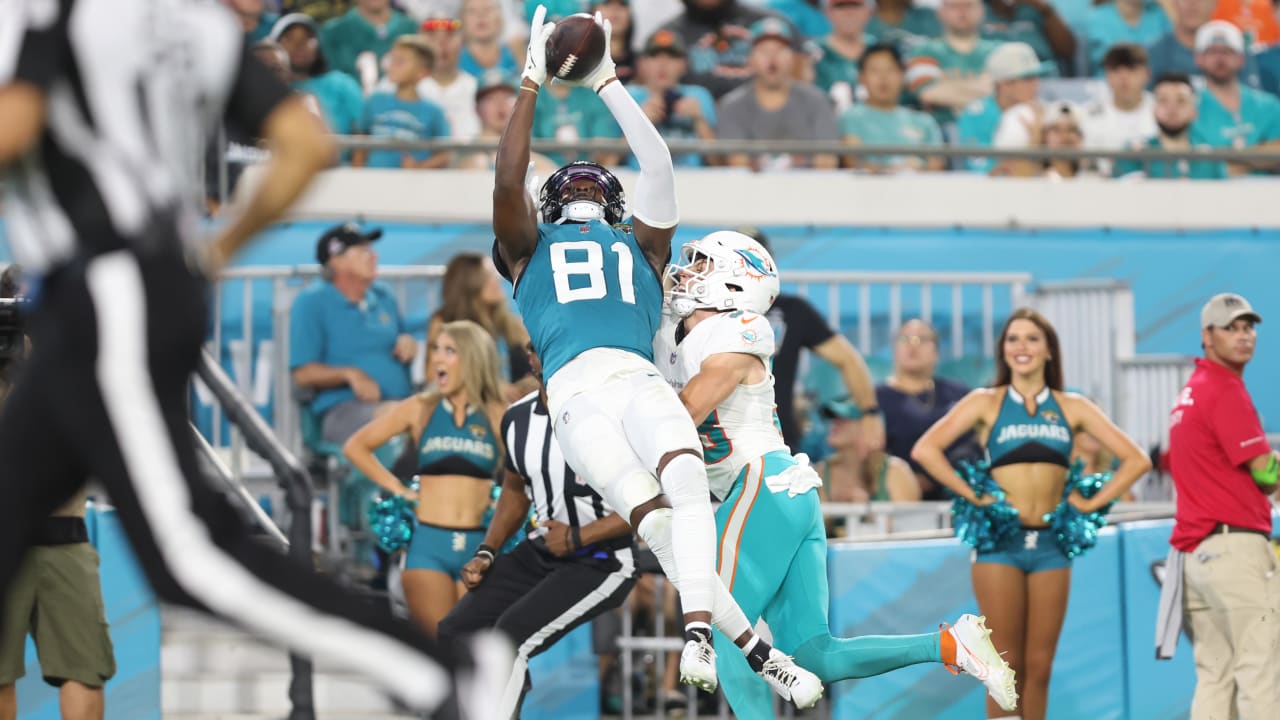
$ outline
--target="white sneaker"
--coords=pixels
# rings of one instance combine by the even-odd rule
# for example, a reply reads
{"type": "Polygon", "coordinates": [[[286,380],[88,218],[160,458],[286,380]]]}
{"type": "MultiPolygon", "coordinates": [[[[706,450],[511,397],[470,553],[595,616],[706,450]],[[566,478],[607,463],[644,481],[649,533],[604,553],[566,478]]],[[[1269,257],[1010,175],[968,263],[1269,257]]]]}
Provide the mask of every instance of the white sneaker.
{"type": "Polygon", "coordinates": [[[985,625],[985,617],[966,614],[960,617],[953,626],[944,629],[954,637],[956,648],[956,668],[948,667],[954,674],[957,670],[971,675],[982,682],[987,688],[990,695],[1004,711],[1012,711],[1016,708],[1018,699],[1014,671],[996,650],[989,638],[991,631],[985,625]]]}
{"type": "Polygon", "coordinates": [[[706,639],[688,640],[682,650],[679,666],[681,683],[692,685],[712,694],[717,689],[718,681],[715,665],[716,661],[716,653],[711,641],[706,639]]]}
{"type": "Polygon", "coordinates": [[[782,653],[776,649],[771,649],[770,655],[759,674],[781,697],[794,703],[797,708],[802,709],[814,706],[823,695],[823,685],[817,676],[796,664],[793,658],[782,653]]]}

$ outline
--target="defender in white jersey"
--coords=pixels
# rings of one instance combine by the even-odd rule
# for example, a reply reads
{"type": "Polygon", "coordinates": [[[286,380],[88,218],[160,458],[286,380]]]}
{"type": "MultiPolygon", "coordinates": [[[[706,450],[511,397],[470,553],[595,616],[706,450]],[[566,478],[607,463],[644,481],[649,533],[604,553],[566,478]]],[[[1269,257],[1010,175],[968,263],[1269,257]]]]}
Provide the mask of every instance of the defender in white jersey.
{"type": "MultiPolygon", "coordinates": [[[[829,630],[825,532],[817,492],[822,482],[804,455],[793,456],[783,441],[776,414],[770,365],[775,343],[771,327],[764,315],[780,290],[777,269],[767,251],[752,239],[737,232],[716,232],[684,246],[680,262],[665,272],[667,317],[655,341],[655,360],[699,426],[712,494],[722,503],[716,515],[719,543],[718,573],[751,622],[763,617],[773,631],[776,650],[793,654],[798,665],[811,669],[824,682],[872,676],[917,663],[940,662],[980,678],[1003,708],[1012,709],[1016,701],[1012,672],[991,644],[982,618],[964,614],[953,627],[925,635],[832,638],[829,630]]],[[[768,691],[732,653],[719,653],[716,664],[721,686],[738,718],[773,718],[768,691]]],[[[716,643],[729,642],[717,633],[716,643]]]]}

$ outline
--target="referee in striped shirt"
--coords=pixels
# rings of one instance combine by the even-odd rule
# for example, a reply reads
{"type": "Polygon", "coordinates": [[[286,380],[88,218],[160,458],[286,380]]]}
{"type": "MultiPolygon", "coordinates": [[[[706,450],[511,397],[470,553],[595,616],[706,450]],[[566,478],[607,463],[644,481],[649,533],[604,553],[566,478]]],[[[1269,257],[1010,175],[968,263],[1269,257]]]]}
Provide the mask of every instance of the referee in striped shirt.
{"type": "Polygon", "coordinates": [[[465,655],[444,652],[413,627],[251,540],[234,506],[200,472],[187,410],[189,379],[197,365],[208,322],[208,275],[254,235],[283,214],[319,170],[334,161],[334,145],[307,106],[249,52],[234,16],[221,3],[166,0],[26,0],[4,3],[0,20],[0,169],[8,181],[4,198],[9,245],[24,269],[39,274],[39,293],[29,325],[33,350],[0,419],[0,593],[10,587],[36,522],[64,503],[93,475],[105,485],[136,555],[160,598],[203,609],[306,655],[328,656],[367,673],[406,703],[422,711],[470,712],[474,697],[461,691],[484,667],[455,667],[465,655]],[[228,214],[211,254],[195,231],[200,186],[195,166],[205,138],[221,119],[267,140],[272,153],[257,188],[238,211],[228,214]]]}
{"type": "Polygon", "coordinates": [[[495,627],[516,644],[516,660],[499,702],[497,717],[515,717],[529,688],[528,661],[575,628],[620,605],[637,581],[630,527],[565,462],[549,420],[540,362],[530,343],[525,348],[540,389],[511,405],[503,417],[501,430],[506,448],[506,468],[501,494],[484,542],[462,570],[462,580],[470,590],[438,626],[438,638],[447,647],[477,630],[495,627]],[[531,504],[536,511],[537,529],[507,554],[496,552],[525,523],[531,504]]]}

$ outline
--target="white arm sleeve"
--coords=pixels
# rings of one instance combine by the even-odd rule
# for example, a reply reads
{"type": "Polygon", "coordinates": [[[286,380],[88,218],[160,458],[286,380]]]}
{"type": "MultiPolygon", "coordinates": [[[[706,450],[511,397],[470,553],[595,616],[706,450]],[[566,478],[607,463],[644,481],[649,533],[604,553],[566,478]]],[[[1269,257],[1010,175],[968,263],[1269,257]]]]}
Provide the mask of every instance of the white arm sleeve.
{"type": "Polygon", "coordinates": [[[613,81],[600,90],[599,95],[620,126],[641,168],[630,205],[632,216],[650,227],[662,229],[678,225],[679,215],[675,192],[674,171],[670,152],[661,136],[629,93],[620,82],[613,81]]]}

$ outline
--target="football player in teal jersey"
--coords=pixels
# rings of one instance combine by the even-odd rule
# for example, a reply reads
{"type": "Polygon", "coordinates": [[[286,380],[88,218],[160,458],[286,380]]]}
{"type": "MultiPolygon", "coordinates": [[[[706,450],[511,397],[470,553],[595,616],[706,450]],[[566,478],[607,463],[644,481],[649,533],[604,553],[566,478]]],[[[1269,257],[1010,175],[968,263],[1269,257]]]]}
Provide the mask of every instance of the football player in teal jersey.
{"type": "MultiPolygon", "coordinates": [[[[621,184],[607,169],[593,163],[575,162],[560,169],[547,180],[536,204],[526,189],[525,177],[537,94],[547,80],[546,43],[555,28],[541,7],[535,12],[520,93],[497,152],[494,197],[495,265],[514,285],[514,295],[543,366],[549,409],[566,461],[622,515],[654,552],[680,594],[686,622],[685,645],[680,661],[681,681],[712,691],[717,685],[711,625],[736,642],[753,669],[779,694],[802,708],[815,704],[823,692],[819,679],[759,638],[715,572],[715,527],[699,436],[680,399],[653,366],[653,343],[662,310],[661,273],[669,260],[678,215],[671,155],[658,132],[617,78],[607,51],[579,83],[595,91],[620,125],[640,168],[631,205],[631,224],[622,224],[626,208],[621,184]]],[[[597,17],[608,45],[610,28],[597,17]]]]}

